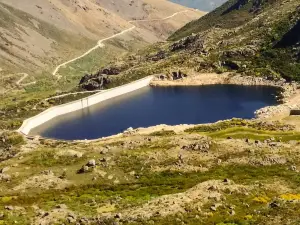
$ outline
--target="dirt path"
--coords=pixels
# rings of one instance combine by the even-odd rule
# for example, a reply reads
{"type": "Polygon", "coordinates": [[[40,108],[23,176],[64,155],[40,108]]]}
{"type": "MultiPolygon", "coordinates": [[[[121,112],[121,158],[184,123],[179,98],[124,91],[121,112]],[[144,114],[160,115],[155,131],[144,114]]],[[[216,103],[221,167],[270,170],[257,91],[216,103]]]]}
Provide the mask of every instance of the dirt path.
{"type": "Polygon", "coordinates": [[[34,84],[36,84],[36,81],[31,82],[23,84],[21,84],[22,81],[26,79],[29,75],[26,73],[17,73],[24,76],[23,77],[19,79],[16,83],[16,85],[25,87],[26,86],[34,84]]]}
{"type": "MultiPolygon", "coordinates": [[[[114,38],[122,35],[135,29],[136,27],[134,24],[132,27],[122,31],[123,32],[118,33],[106,38],[102,39],[97,42],[97,45],[90,49],[88,51],[81,55],[75,58],[61,64],[56,67],[53,72],[52,75],[57,77],[58,80],[59,78],[60,80],[61,76],[57,74],[60,68],[83,57],[87,55],[93,51],[104,46],[103,42],[114,38]]],[[[171,18],[181,13],[184,13],[190,11],[188,10],[183,10],[185,11],[180,11],[175,13],[170,16],[160,19],[141,20],[136,20],[128,21],[129,23],[144,22],[159,21],[163,21],[171,18]]]]}

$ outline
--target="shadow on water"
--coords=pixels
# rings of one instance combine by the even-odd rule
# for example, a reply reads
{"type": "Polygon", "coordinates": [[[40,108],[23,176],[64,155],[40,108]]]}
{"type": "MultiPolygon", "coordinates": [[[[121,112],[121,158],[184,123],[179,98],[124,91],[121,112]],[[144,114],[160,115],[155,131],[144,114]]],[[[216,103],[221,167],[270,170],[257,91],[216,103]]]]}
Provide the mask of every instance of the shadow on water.
{"type": "Polygon", "coordinates": [[[31,131],[31,135],[39,135],[52,138],[69,140],[82,139],[94,139],[119,133],[125,130],[129,127],[146,127],[161,124],[175,125],[178,124],[194,124],[214,122],[220,120],[229,119],[235,117],[249,119],[254,117],[254,111],[265,106],[277,104],[275,96],[278,92],[278,88],[263,86],[248,86],[226,85],[208,85],[210,86],[187,87],[146,87],[133,92],[103,102],[85,109],[63,115],[53,119],[31,131]]]}

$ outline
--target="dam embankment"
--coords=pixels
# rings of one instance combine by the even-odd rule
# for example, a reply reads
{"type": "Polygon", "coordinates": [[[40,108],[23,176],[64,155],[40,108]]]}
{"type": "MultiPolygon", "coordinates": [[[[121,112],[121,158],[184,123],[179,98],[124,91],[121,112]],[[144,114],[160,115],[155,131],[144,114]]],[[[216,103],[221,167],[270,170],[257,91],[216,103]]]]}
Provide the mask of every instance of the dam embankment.
{"type": "Polygon", "coordinates": [[[35,116],[24,121],[22,125],[18,130],[21,134],[28,135],[32,129],[39,126],[56,117],[89,107],[104,101],[124,94],[129,93],[144,87],[148,86],[153,78],[153,76],[149,76],[147,77],[122,86],[114,88],[89,96],[85,98],[68,103],[61,105],[52,107],[41,113],[35,116]]]}

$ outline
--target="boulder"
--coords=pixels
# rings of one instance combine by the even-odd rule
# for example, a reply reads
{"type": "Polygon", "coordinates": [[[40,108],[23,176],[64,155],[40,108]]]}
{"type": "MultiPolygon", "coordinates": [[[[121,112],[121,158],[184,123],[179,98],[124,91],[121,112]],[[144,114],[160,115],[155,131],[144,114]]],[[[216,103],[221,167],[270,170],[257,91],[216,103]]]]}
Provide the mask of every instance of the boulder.
{"type": "Polygon", "coordinates": [[[0,181],[2,181],[6,182],[11,180],[11,176],[7,174],[0,174],[0,181]]]}
{"type": "Polygon", "coordinates": [[[201,36],[193,34],[180,40],[176,42],[170,46],[170,51],[174,51],[188,49],[193,49],[194,52],[196,48],[197,51],[199,51],[203,50],[204,46],[204,40],[199,37],[201,36]]]}
{"type": "Polygon", "coordinates": [[[0,173],[4,173],[8,171],[10,168],[11,167],[4,167],[0,169],[0,173]]]}
{"type": "Polygon", "coordinates": [[[86,166],[91,167],[95,167],[96,166],[96,162],[95,159],[90,159],[92,160],[89,160],[87,164],[86,165],[86,166]]]}
{"type": "Polygon", "coordinates": [[[105,68],[99,71],[100,74],[111,75],[118,75],[121,71],[119,68],[115,67],[107,67],[109,68],[105,68]]]}
{"type": "Polygon", "coordinates": [[[181,79],[187,77],[187,75],[183,73],[179,70],[177,73],[176,71],[171,73],[171,78],[172,80],[176,80],[181,79]]]}
{"type": "Polygon", "coordinates": [[[109,82],[108,75],[104,75],[99,72],[95,74],[85,74],[81,79],[79,83],[79,86],[84,89],[87,90],[91,91],[92,90],[102,89],[106,88],[107,84],[109,84],[109,82]]]}
{"type": "Polygon", "coordinates": [[[15,209],[14,208],[13,206],[5,206],[4,208],[7,210],[11,211],[15,209]]]}
{"type": "Polygon", "coordinates": [[[159,51],[159,52],[153,55],[150,55],[146,58],[151,60],[154,61],[158,61],[163,59],[166,58],[166,53],[163,51],[159,51]]]}
{"type": "Polygon", "coordinates": [[[77,173],[80,174],[84,173],[89,172],[89,167],[85,165],[86,166],[82,166],[81,169],[78,170],[77,173]]]}

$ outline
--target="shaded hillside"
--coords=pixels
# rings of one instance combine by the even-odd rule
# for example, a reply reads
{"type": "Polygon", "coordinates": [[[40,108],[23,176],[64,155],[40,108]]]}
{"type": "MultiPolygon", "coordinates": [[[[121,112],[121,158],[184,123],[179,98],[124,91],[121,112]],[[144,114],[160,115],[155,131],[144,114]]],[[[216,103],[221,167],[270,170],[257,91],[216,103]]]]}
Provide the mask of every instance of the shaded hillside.
{"type": "Polygon", "coordinates": [[[284,35],[281,40],[277,43],[275,47],[280,48],[295,46],[299,46],[300,42],[300,20],[298,20],[296,24],[285,34],[284,35]]]}
{"type": "Polygon", "coordinates": [[[242,25],[254,18],[262,9],[268,7],[272,6],[275,2],[280,2],[281,0],[229,0],[221,6],[216,9],[210,13],[198,20],[190,22],[185,26],[174,33],[169,39],[172,40],[177,40],[186,36],[190,35],[194,33],[202,32],[213,27],[222,28],[228,29],[237,27],[242,25]]]}

